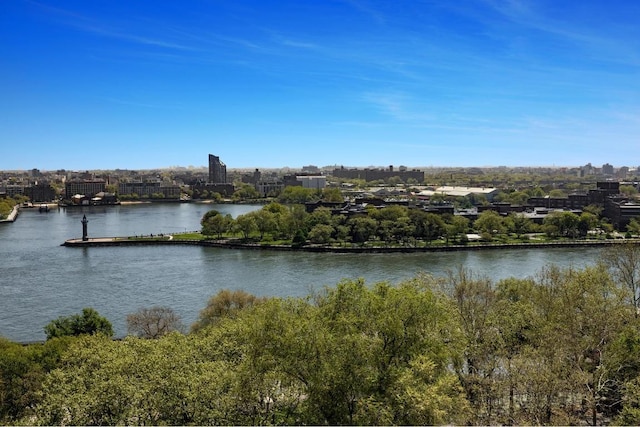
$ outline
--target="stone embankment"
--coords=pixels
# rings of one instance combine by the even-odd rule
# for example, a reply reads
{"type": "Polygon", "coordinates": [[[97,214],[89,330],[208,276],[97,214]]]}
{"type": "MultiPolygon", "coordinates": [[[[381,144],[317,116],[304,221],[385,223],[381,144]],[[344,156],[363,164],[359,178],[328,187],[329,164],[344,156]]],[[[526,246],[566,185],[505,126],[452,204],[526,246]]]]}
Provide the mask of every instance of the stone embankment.
{"type": "Polygon", "coordinates": [[[0,220],[0,222],[14,222],[17,217],[19,213],[19,207],[20,206],[16,205],[11,212],[7,217],[6,219],[0,220]]]}
{"type": "Polygon", "coordinates": [[[417,247],[405,246],[401,247],[365,246],[340,246],[308,245],[297,247],[289,245],[276,245],[252,243],[245,243],[237,241],[223,240],[195,240],[173,239],[170,235],[163,238],[149,239],[118,237],[93,238],[85,241],[81,239],[71,239],[64,242],[61,246],[78,247],[117,246],[177,245],[186,245],[235,249],[293,251],[351,253],[402,253],[461,251],[501,249],[516,249],[584,247],[602,247],[625,243],[640,244],[640,239],[600,240],[582,240],[558,242],[494,244],[489,243],[479,244],[417,247]]]}

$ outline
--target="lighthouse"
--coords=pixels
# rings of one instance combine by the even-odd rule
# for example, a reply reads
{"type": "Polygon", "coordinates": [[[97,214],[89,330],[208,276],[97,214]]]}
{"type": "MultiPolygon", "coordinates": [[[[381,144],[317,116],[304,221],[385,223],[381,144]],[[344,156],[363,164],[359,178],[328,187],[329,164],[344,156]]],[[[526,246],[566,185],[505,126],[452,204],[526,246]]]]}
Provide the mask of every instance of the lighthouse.
{"type": "Polygon", "coordinates": [[[87,228],[88,221],[85,214],[81,221],[83,228],[82,241],[88,241],[88,237],[87,228]]]}

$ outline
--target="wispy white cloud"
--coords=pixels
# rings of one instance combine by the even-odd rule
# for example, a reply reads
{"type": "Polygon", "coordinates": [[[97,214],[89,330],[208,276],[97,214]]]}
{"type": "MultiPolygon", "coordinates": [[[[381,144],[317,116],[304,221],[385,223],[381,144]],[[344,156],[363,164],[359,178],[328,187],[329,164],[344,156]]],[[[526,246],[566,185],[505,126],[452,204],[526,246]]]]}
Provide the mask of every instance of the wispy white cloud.
{"type": "Polygon", "coordinates": [[[363,100],[374,106],[378,111],[387,116],[399,121],[417,124],[423,124],[435,120],[435,115],[420,111],[413,100],[407,94],[396,92],[395,93],[389,92],[384,93],[379,92],[375,93],[364,93],[363,100]]]}
{"type": "Polygon", "coordinates": [[[120,105],[130,106],[137,107],[153,109],[159,109],[180,110],[184,107],[177,105],[157,104],[132,101],[114,98],[105,98],[106,101],[120,105]]]}
{"type": "MultiPolygon", "coordinates": [[[[570,43],[590,54],[592,58],[618,62],[636,66],[640,65],[640,47],[637,40],[638,33],[637,26],[632,27],[608,22],[603,19],[604,28],[595,27],[588,22],[581,22],[580,18],[570,11],[563,14],[552,13],[544,7],[545,2],[526,0],[481,0],[485,5],[506,19],[523,28],[542,32],[570,43]],[[611,30],[620,30],[632,33],[615,36],[616,31],[611,30]]],[[[582,6],[581,1],[573,4],[582,6]]],[[[551,2],[552,6],[557,6],[555,2],[551,2]]],[[[598,10],[594,10],[592,14],[597,14],[598,10]]]]}
{"type": "Polygon", "coordinates": [[[346,3],[355,9],[371,18],[375,22],[379,24],[386,24],[386,18],[384,14],[372,6],[371,3],[366,0],[345,0],[346,3]]]}
{"type": "Polygon", "coordinates": [[[190,51],[198,50],[197,48],[174,41],[153,37],[138,34],[128,30],[123,30],[112,25],[108,25],[83,15],[64,9],[44,4],[31,0],[26,0],[31,4],[36,6],[60,24],[85,32],[90,33],[109,38],[132,42],[137,44],[177,50],[190,51]]]}

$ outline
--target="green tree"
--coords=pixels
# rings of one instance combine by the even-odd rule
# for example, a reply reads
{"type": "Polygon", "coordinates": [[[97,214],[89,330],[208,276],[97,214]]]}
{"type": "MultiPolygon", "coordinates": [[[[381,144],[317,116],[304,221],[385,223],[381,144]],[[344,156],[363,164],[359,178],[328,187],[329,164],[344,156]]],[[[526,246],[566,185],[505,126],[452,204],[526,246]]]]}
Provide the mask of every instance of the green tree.
{"type": "Polygon", "coordinates": [[[640,221],[637,221],[639,220],[635,218],[631,219],[631,220],[627,226],[627,231],[633,235],[633,236],[637,236],[640,235],[640,221]]]}
{"type": "Polygon", "coordinates": [[[278,197],[278,201],[282,203],[289,204],[305,204],[303,203],[314,201],[319,199],[318,193],[316,190],[309,188],[305,188],[301,186],[289,186],[284,188],[284,189],[278,197]]]}
{"type": "Polygon", "coordinates": [[[211,210],[204,215],[201,221],[202,229],[201,231],[203,235],[217,235],[218,238],[221,238],[223,234],[229,232],[233,224],[233,220],[230,214],[224,215],[220,214],[217,210],[211,210]]]}
{"type": "Polygon", "coordinates": [[[583,212],[579,217],[577,226],[579,235],[583,237],[587,236],[588,232],[594,229],[598,226],[599,222],[597,216],[592,213],[588,212],[583,212]]]}
{"type": "Polygon", "coordinates": [[[344,198],[339,188],[330,188],[328,187],[323,189],[322,194],[322,200],[329,202],[331,202],[340,203],[344,201],[344,198]]]}
{"type": "Polygon", "coordinates": [[[566,192],[560,189],[554,189],[549,192],[549,197],[554,198],[567,198],[567,196],[566,192]]]}
{"type": "Polygon", "coordinates": [[[469,220],[462,216],[456,215],[452,215],[445,220],[446,224],[445,233],[447,241],[447,245],[451,240],[458,240],[467,232],[469,225],[469,220]]]}
{"type": "Polygon", "coordinates": [[[62,316],[52,321],[44,327],[47,340],[57,337],[68,336],[74,336],[86,334],[102,334],[109,337],[113,336],[113,329],[111,323],[104,317],[100,316],[98,312],[92,308],[84,308],[81,314],[77,314],[69,316],[62,316]]]}
{"type": "Polygon", "coordinates": [[[348,222],[351,228],[351,238],[354,243],[358,243],[363,244],[376,235],[377,223],[374,219],[367,217],[362,216],[358,217],[351,218],[348,222]]]}
{"type": "Polygon", "coordinates": [[[622,194],[628,197],[633,198],[637,196],[638,194],[638,190],[632,185],[620,185],[619,190],[620,194],[622,194]]]}
{"type": "Polygon", "coordinates": [[[482,212],[474,222],[474,227],[478,232],[483,233],[491,237],[492,237],[505,231],[503,218],[495,211],[491,210],[487,210],[482,212]]]}
{"type": "Polygon", "coordinates": [[[235,200],[254,200],[260,198],[260,194],[258,192],[255,187],[249,184],[242,184],[241,187],[234,192],[232,198],[235,200]]]}
{"type": "Polygon", "coordinates": [[[254,220],[257,231],[260,233],[260,239],[263,240],[265,233],[274,233],[277,229],[276,215],[272,212],[263,208],[263,209],[256,211],[251,212],[244,215],[250,216],[254,220]]]}
{"type": "Polygon", "coordinates": [[[510,220],[507,224],[508,231],[514,233],[519,238],[524,234],[529,232],[532,228],[532,221],[528,218],[521,214],[512,212],[508,217],[510,220]]]}
{"type": "Polygon", "coordinates": [[[608,267],[613,277],[622,289],[626,290],[629,301],[635,310],[636,316],[640,315],[640,247],[632,243],[626,243],[622,244],[616,244],[606,248],[601,255],[601,260],[604,265],[608,267]]]}
{"type": "Polygon", "coordinates": [[[223,289],[209,299],[206,306],[199,314],[198,319],[191,327],[192,332],[198,331],[210,325],[214,325],[226,318],[236,318],[242,311],[265,301],[265,298],[259,298],[242,290],[236,290],[232,291],[227,289],[223,289]]]}
{"type": "Polygon", "coordinates": [[[42,398],[41,387],[47,373],[59,366],[61,356],[66,350],[70,342],[70,337],[50,339],[44,343],[25,345],[12,342],[0,337],[0,423],[7,425],[12,424],[32,424],[35,408],[42,398]]]}
{"type": "Polygon", "coordinates": [[[85,336],[76,340],[64,357],[60,369],[53,370],[47,377],[43,386],[43,400],[38,406],[36,416],[39,424],[100,425],[138,424],[200,425],[233,424],[227,399],[231,398],[224,391],[233,388],[233,366],[223,360],[213,360],[204,354],[211,345],[200,335],[186,336],[179,334],[170,334],[158,340],[146,340],[130,337],[122,341],[114,341],[102,336],[85,336]]]}
{"type": "Polygon", "coordinates": [[[241,233],[244,239],[248,239],[252,233],[257,230],[257,225],[254,216],[247,214],[237,216],[234,223],[234,228],[241,233]]]}
{"type": "Polygon", "coordinates": [[[334,229],[331,225],[325,224],[317,224],[309,231],[308,238],[312,243],[321,244],[325,244],[330,242],[334,229]]]}
{"type": "Polygon", "coordinates": [[[543,221],[543,228],[546,234],[552,237],[576,237],[579,231],[579,227],[580,217],[574,213],[563,211],[554,211],[546,216],[543,221]]]}
{"type": "Polygon", "coordinates": [[[499,398],[494,387],[494,376],[499,364],[498,354],[496,346],[499,341],[497,332],[491,323],[491,317],[496,301],[496,294],[490,279],[482,277],[476,277],[468,270],[461,268],[454,272],[450,272],[448,280],[452,298],[456,306],[460,321],[461,328],[465,341],[465,346],[462,358],[455,366],[461,383],[465,389],[467,398],[475,415],[471,420],[473,424],[496,424],[494,408],[499,398]]]}

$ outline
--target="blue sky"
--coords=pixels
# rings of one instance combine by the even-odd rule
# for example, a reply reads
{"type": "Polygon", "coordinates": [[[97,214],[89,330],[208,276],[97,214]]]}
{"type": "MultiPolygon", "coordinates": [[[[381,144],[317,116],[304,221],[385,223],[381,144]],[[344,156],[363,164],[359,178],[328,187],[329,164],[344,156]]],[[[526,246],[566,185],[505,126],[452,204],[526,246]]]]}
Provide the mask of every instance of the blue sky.
{"type": "Polygon", "coordinates": [[[229,168],[319,165],[493,166],[576,166],[588,163],[638,166],[640,161],[640,1],[508,0],[373,1],[359,0],[207,0],[179,1],[135,0],[5,0],[0,3],[0,169],[143,169],[174,166],[206,165],[208,153],[219,155],[229,168]]]}

